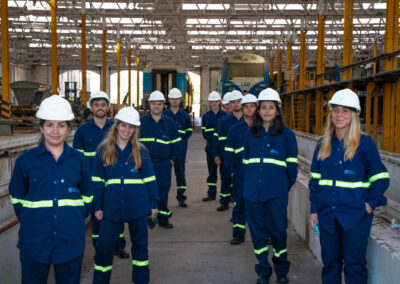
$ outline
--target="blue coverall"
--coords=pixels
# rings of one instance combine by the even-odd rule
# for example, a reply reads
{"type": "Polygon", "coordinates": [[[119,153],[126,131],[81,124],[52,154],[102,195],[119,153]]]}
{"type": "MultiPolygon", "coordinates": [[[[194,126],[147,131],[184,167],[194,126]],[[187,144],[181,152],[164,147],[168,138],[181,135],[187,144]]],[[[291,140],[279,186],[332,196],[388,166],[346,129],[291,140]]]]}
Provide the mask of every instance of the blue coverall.
{"type": "MultiPolygon", "coordinates": [[[[87,158],[89,162],[90,169],[94,169],[94,164],[96,151],[102,140],[104,139],[113,123],[113,121],[107,118],[105,125],[101,130],[95,123],[93,118],[91,120],[79,126],[76,131],[74,137],[73,143],[73,147],[77,150],[83,153],[87,158]]],[[[96,246],[96,242],[99,236],[100,226],[100,221],[95,217],[94,212],[94,208],[92,208],[91,216],[92,236],[92,242],[94,247],[96,246]]],[[[124,249],[126,245],[126,241],[122,230],[120,233],[118,241],[116,245],[116,249],[124,249]]]]}
{"type": "Polygon", "coordinates": [[[103,166],[103,158],[102,160],[103,146],[99,149],[96,155],[96,163],[94,180],[103,181],[97,183],[94,191],[95,195],[95,199],[94,203],[95,211],[103,210],[103,217],[100,227],[100,234],[96,249],[93,283],[109,283],[112,269],[114,247],[120,232],[126,221],[129,225],[130,236],[132,243],[131,249],[133,270],[132,271],[132,281],[137,284],[149,284],[148,236],[147,221],[148,217],[151,213],[151,209],[157,209],[157,184],[151,160],[147,151],[143,146],[140,151],[142,162],[141,168],[135,170],[135,162],[132,155],[132,144],[129,142],[123,151],[116,145],[115,149],[117,157],[117,163],[113,166],[103,166]]]}
{"type": "Polygon", "coordinates": [[[387,200],[384,194],[389,185],[389,173],[381,161],[376,145],[369,135],[361,134],[360,143],[355,155],[351,160],[344,160],[345,149],[343,145],[343,140],[339,141],[334,132],[331,143],[331,155],[324,160],[318,160],[318,154],[321,144],[320,140],[315,150],[311,167],[311,178],[309,183],[311,207],[311,213],[318,214],[322,260],[323,260],[322,280],[324,284],[340,284],[344,260],[344,272],[346,284],[366,284],[368,275],[365,258],[372,221],[372,214],[367,214],[365,202],[369,204],[372,209],[386,204],[387,200]]]}
{"type": "Polygon", "coordinates": [[[84,155],[64,143],[64,150],[60,157],[56,160],[42,141],[38,146],[21,154],[17,159],[9,185],[10,196],[16,215],[20,222],[19,238],[17,246],[20,250],[20,255],[22,274],[22,279],[21,283],[26,284],[47,283],[50,264],[54,264],[56,283],[80,283],[80,277],[82,260],[85,244],[85,217],[89,215],[91,205],[93,197],[91,187],[91,177],[88,171],[88,162],[84,155]]]}
{"type": "Polygon", "coordinates": [[[227,138],[228,132],[230,128],[243,120],[243,118],[237,119],[232,113],[221,119],[218,122],[216,130],[213,135],[213,153],[214,157],[219,156],[221,159],[221,183],[220,204],[224,204],[229,203],[232,195],[232,179],[228,172],[228,166],[224,160],[224,151],[227,138]]]}
{"type": "Polygon", "coordinates": [[[139,141],[145,145],[149,152],[153,164],[158,187],[158,211],[158,221],[160,224],[164,224],[168,223],[168,219],[172,216],[172,211],[168,207],[168,195],[171,183],[171,169],[172,165],[171,160],[175,163],[180,158],[181,148],[181,138],[179,135],[175,122],[170,118],[162,114],[160,121],[156,122],[155,121],[150,113],[141,117],[140,135],[139,141]]]}
{"type": "Polygon", "coordinates": [[[177,191],[177,195],[176,197],[178,201],[183,199],[185,201],[187,197],[184,194],[187,188],[185,176],[185,165],[187,149],[188,144],[188,140],[192,134],[193,129],[191,121],[189,115],[183,110],[179,108],[178,112],[176,114],[169,108],[162,113],[171,118],[175,121],[178,131],[182,140],[182,151],[180,157],[174,165],[175,174],[176,178],[177,191]]]}
{"type": "Polygon", "coordinates": [[[244,204],[243,193],[244,172],[245,168],[243,164],[244,145],[248,135],[250,135],[247,123],[243,120],[242,122],[231,127],[229,130],[226,143],[224,159],[228,170],[229,176],[233,175],[233,198],[235,205],[232,212],[233,230],[233,237],[235,238],[244,239],[246,228],[246,220],[244,204]]]}
{"type": "MultiPolygon", "coordinates": [[[[215,198],[216,196],[217,172],[218,166],[215,164],[213,150],[213,135],[215,130],[217,126],[218,120],[227,115],[227,113],[220,108],[216,114],[211,110],[204,114],[202,118],[202,135],[206,141],[206,145],[205,149],[207,161],[208,173],[207,181],[208,189],[208,194],[207,192],[208,197],[215,198]]],[[[222,177],[221,166],[220,168],[220,174],[222,177]]]]}
{"type": "Polygon", "coordinates": [[[287,212],[288,196],[290,188],[294,185],[297,177],[297,158],[298,152],[296,139],[294,134],[289,128],[285,127],[280,135],[271,135],[275,132],[275,127],[271,126],[266,133],[264,126],[258,130],[259,137],[249,134],[246,141],[243,162],[245,166],[244,189],[245,209],[247,220],[250,230],[255,253],[259,262],[254,268],[259,276],[271,277],[272,273],[272,268],[268,261],[268,237],[271,237],[274,252],[272,258],[275,274],[279,277],[286,276],[289,270],[290,264],[287,258],[287,235],[286,231],[287,223],[287,212]]]}

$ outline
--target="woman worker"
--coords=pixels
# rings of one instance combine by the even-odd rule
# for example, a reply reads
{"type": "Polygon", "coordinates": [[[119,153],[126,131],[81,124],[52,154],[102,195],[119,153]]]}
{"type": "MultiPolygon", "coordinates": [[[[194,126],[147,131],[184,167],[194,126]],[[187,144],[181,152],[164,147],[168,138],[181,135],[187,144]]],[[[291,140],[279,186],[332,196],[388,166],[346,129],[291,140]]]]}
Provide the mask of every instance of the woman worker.
{"type": "Polygon", "coordinates": [[[101,221],[99,238],[96,248],[93,283],[110,283],[115,243],[126,221],[129,225],[130,236],[132,243],[131,251],[133,268],[132,275],[132,281],[137,284],[145,284],[149,282],[148,237],[147,225],[150,214],[153,220],[157,215],[157,185],[152,163],[148,153],[142,144],[138,142],[140,121],[139,114],[133,107],[125,107],[119,111],[115,117],[116,122],[112,127],[96,153],[95,180],[101,180],[105,183],[96,183],[94,204],[96,217],[101,221]]]}
{"type": "Polygon", "coordinates": [[[250,129],[252,135],[248,135],[245,146],[243,162],[245,166],[245,173],[243,191],[245,206],[246,216],[250,230],[255,253],[258,259],[255,269],[259,277],[256,283],[267,284],[272,274],[272,268],[268,261],[268,237],[271,237],[273,248],[273,255],[272,259],[278,283],[286,283],[290,281],[287,276],[290,264],[287,258],[287,235],[286,231],[287,223],[288,192],[297,179],[297,145],[294,133],[288,128],[284,126],[280,95],[274,90],[269,88],[262,91],[258,97],[258,105],[255,119],[250,129]]]}
{"type": "Polygon", "coordinates": [[[42,136],[39,146],[25,152],[18,157],[12,175],[9,188],[11,200],[20,223],[18,246],[20,250],[20,256],[22,275],[22,283],[32,284],[47,283],[50,265],[54,264],[55,280],[57,284],[71,284],[80,283],[80,275],[85,242],[85,217],[89,214],[91,202],[93,198],[90,189],[91,178],[88,173],[89,165],[83,154],[70,147],[65,141],[71,128],[71,122],[74,118],[69,101],[55,95],[43,100],[36,115],[40,120],[40,129],[42,136]]]}
{"type": "Polygon", "coordinates": [[[341,283],[341,277],[344,261],[344,273],[346,283],[366,284],[368,275],[366,265],[366,250],[372,222],[372,212],[375,208],[386,204],[386,199],[383,194],[389,185],[389,175],[386,168],[382,163],[376,145],[370,136],[361,133],[359,115],[361,109],[358,97],[351,89],[345,89],[336,92],[328,103],[331,111],[328,117],[325,132],[315,149],[311,169],[311,178],[309,183],[311,207],[310,224],[314,229],[319,227],[322,259],[323,261],[322,280],[324,284],[331,284],[341,283]]]}

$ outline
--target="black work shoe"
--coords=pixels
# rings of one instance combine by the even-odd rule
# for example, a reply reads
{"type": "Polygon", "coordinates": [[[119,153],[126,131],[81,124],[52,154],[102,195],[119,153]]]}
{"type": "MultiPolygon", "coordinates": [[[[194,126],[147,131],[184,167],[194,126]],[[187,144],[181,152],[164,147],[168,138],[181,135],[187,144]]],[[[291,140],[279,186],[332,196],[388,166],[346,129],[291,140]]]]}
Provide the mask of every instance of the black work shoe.
{"type": "Polygon", "coordinates": [[[179,206],[181,207],[185,207],[183,208],[187,207],[187,204],[185,202],[185,198],[184,200],[183,198],[179,200],[179,206]]]}
{"type": "Polygon", "coordinates": [[[229,209],[229,203],[224,203],[220,205],[217,209],[218,212],[224,211],[229,209]]]}
{"type": "Polygon", "coordinates": [[[285,275],[281,276],[278,276],[277,279],[277,283],[289,283],[289,280],[287,276],[285,275]]]}
{"type": "Polygon", "coordinates": [[[209,201],[216,200],[216,197],[208,196],[206,197],[205,197],[201,200],[204,201],[209,201]]]}
{"type": "Polygon", "coordinates": [[[231,245],[237,245],[245,241],[244,240],[243,238],[234,237],[230,242],[231,245]]]}
{"type": "Polygon", "coordinates": [[[123,249],[115,249],[114,255],[121,259],[126,259],[130,257],[130,254],[126,251],[123,249]]]}
{"type": "Polygon", "coordinates": [[[264,275],[261,275],[260,278],[258,278],[256,283],[259,284],[269,284],[269,277],[264,275]]]}
{"type": "Polygon", "coordinates": [[[168,222],[169,223],[159,223],[158,225],[161,227],[168,229],[172,229],[173,228],[173,224],[172,224],[168,222]]]}

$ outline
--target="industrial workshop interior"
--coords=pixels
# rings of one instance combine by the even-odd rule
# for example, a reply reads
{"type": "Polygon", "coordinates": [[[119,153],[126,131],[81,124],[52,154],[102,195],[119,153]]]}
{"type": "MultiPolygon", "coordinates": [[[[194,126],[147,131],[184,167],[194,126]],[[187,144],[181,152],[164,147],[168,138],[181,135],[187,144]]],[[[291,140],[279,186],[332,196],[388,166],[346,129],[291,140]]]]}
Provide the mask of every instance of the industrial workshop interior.
{"type": "Polygon", "coordinates": [[[93,0],[49,0],[45,1],[1,0],[0,171],[0,284],[68,283],[205,284],[291,283],[300,284],[400,284],[400,99],[399,0],[225,0],[93,0]]]}

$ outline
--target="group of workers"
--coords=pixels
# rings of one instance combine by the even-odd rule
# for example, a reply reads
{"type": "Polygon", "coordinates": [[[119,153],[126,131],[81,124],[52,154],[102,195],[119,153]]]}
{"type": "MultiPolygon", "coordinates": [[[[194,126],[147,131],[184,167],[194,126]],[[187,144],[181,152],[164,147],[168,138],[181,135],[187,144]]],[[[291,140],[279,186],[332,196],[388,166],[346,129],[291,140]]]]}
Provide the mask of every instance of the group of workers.
{"type": "MultiPolygon", "coordinates": [[[[87,104],[94,117],[76,130],[72,148],[66,142],[74,117],[69,102],[59,96],[51,96],[42,102],[36,115],[40,122],[41,140],[38,146],[21,154],[16,161],[9,188],[11,200],[20,223],[19,244],[23,283],[47,283],[50,265],[53,264],[56,283],[79,283],[85,242],[85,218],[91,214],[92,242],[96,250],[93,283],[109,283],[112,271],[113,257],[130,258],[129,253],[125,251],[124,224],[128,223],[131,242],[132,281],[137,284],[149,284],[148,227],[153,228],[157,222],[160,227],[171,229],[170,219],[172,212],[168,207],[168,195],[171,184],[171,170],[175,168],[178,206],[187,207],[185,169],[187,142],[192,133],[191,119],[180,107],[182,93],[174,87],[168,94],[170,108],[165,109],[165,96],[157,90],[149,95],[150,112],[142,118],[134,107],[125,107],[118,111],[113,121],[106,117],[111,103],[106,93],[100,91],[93,94],[87,104]]],[[[289,262],[287,244],[287,209],[289,193],[297,178],[298,151],[295,135],[284,123],[280,95],[268,87],[257,96],[236,91],[225,93],[222,111],[220,94],[214,91],[208,95],[210,110],[202,116],[202,133],[207,142],[205,147],[208,169],[206,202],[217,198],[217,170],[219,166],[221,185],[218,211],[228,210],[230,202],[235,202],[232,213],[233,231],[232,246],[244,242],[247,221],[258,262],[255,267],[258,284],[268,284],[274,270],[278,283],[288,283],[289,262]],[[272,245],[273,268],[268,261],[269,245],[272,245]]],[[[372,222],[372,210],[387,203],[384,194],[389,184],[389,174],[381,161],[376,145],[370,137],[360,132],[360,105],[358,97],[351,89],[337,91],[329,102],[331,111],[327,118],[325,133],[316,146],[311,168],[310,189],[311,212],[309,219],[310,226],[320,234],[321,251],[323,263],[322,278],[324,284],[340,284],[343,265],[346,283],[367,284],[366,250],[372,222]]]]}

